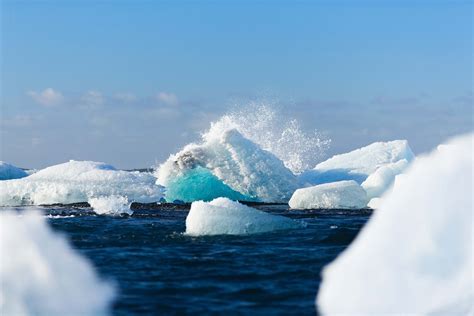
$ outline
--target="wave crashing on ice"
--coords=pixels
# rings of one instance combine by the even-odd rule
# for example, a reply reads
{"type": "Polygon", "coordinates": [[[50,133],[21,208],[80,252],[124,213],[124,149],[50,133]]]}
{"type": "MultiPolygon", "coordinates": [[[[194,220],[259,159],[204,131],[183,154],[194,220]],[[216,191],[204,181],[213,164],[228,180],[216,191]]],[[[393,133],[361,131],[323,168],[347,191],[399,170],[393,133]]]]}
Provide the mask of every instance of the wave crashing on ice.
{"type": "Polygon", "coordinates": [[[21,214],[11,211],[1,211],[0,216],[0,247],[2,254],[0,269],[0,309],[4,315],[107,315],[115,292],[111,285],[100,280],[89,262],[73,250],[64,238],[51,230],[43,217],[33,211],[21,214]]]}
{"type": "Polygon", "coordinates": [[[291,229],[304,227],[305,223],[293,220],[282,216],[272,215],[225,198],[217,198],[210,202],[198,201],[192,203],[190,211],[186,219],[186,234],[194,236],[211,235],[240,235],[261,233],[279,230],[291,229]]]}
{"type": "Polygon", "coordinates": [[[474,295],[473,290],[474,276],[472,268],[474,251],[472,236],[474,223],[472,194],[473,190],[474,133],[450,141],[447,146],[442,146],[442,150],[436,150],[427,156],[418,158],[402,177],[398,177],[392,190],[380,200],[379,210],[375,213],[350,247],[323,270],[323,282],[318,295],[317,302],[320,312],[326,315],[347,314],[384,314],[388,313],[405,314],[454,314],[465,315],[474,313],[474,295]]]}

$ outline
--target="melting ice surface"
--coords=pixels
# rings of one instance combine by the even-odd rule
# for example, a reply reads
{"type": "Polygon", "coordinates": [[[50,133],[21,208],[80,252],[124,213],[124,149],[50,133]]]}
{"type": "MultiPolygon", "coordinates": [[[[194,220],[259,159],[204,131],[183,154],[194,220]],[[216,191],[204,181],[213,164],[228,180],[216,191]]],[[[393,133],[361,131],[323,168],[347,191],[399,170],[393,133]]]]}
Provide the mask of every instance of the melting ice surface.
{"type": "Polygon", "coordinates": [[[0,205],[4,206],[64,203],[86,202],[91,198],[115,195],[127,197],[130,201],[145,202],[151,202],[158,201],[162,196],[162,188],[155,183],[156,179],[152,174],[117,170],[112,166],[100,162],[84,161],[71,161],[45,168],[25,178],[0,182],[0,205]]]}
{"type": "Polygon", "coordinates": [[[287,218],[283,216],[272,215],[225,198],[217,198],[210,202],[197,201],[192,203],[190,211],[186,219],[186,234],[195,236],[210,235],[240,235],[251,234],[304,227],[304,223],[287,218]]]}
{"type": "Polygon", "coordinates": [[[22,178],[28,176],[28,173],[21,169],[17,167],[2,161],[0,161],[0,180],[4,180],[17,179],[22,178]]]}
{"type": "Polygon", "coordinates": [[[474,313],[473,234],[474,219],[473,212],[473,158],[474,133],[456,139],[425,157],[418,158],[401,178],[397,180],[392,191],[382,198],[379,208],[350,247],[323,271],[323,282],[317,300],[319,311],[326,315],[355,314],[415,314],[466,315],[474,313]]]}
{"type": "Polygon", "coordinates": [[[90,205],[97,214],[103,214],[116,215],[125,214],[132,215],[133,211],[130,209],[131,203],[129,202],[127,197],[121,196],[106,196],[100,197],[92,198],[88,201],[90,205]]]}
{"type": "Polygon", "coordinates": [[[0,247],[2,255],[0,269],[0,309],[3,315],[106,315],[114,295],[114,290],[111,285],[100,280],[89,262],[74,251],[62,236],[52,232],[44,218],[33,212],[22,213],[21,218],[16,212],[2,211],[0,215],[0,247]]]}
{"type": "Polygon", "coordinates": [[[368,201],[366,192],[358,183],[352,180],[347,181],[341,181],[314,186],[305,188],[297,189],[292,196],[289,202],[289,206],[294,209],[313,209],[317,208],[332,209],[338,208],[343,209],[360,209],[366,207],[368,201]]]}

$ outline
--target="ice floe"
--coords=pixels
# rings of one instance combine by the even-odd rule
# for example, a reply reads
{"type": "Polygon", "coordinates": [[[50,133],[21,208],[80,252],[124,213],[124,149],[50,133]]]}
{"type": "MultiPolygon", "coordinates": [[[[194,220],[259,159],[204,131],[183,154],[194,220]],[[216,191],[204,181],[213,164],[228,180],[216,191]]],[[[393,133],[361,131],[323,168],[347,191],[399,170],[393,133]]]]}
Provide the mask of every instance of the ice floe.
{"type": "Polygon", "coordinates": [[[13,180],[0,181],[0,205],[4,206],[52,204],[57,203],[67,203],[86,202],[92,198],[108,196],[122,196],[127,197],[129,201],[146,202],[158,201],[163,195],[161,186],[156,185],[156,179],[151,173],[130,172],[117,170],[112,166],[99,162],[72,160],[68,162],[43,169],[25,178],[13,180]]]}
{"type": "Polygon", "coordinates": [[[28,176],[28,173],[22,169],[19,168],[15,166],[2,161],[0,161],[0,180],[4,180],[17,179],[22,178],[28,176]]]}
{"type": "Polygon", "coordinates": [[[129,202],[127,197],[121,196],[117,196],[111,195],[113,196],[107,196],[91,198],[88,202],[95,212],[98,214],[119,215],[124,214],[132,215],[133,211],[130,209],[131,203],[129,202]]]}
{"type": "Polygon", "coordinates": [[[224,234],[233,235],[238,235],[251,234],[304,227],[306,223],[293,220],[286,217],[274,215],[249,207],[238,202],[232,201],[226,198],[217,198],[210,202],[198,201],[192,203],[190,211],[186,219],[186,234],[195,236],[208,235],[220,235],[224,234]]]}
{"type": "Polygon", "coordinates": [[[33,211],[20,214],[15,212],[3,210],[0,214],[0,247],[1,253],[0,276],[0,310],[2,315],[107,315],[115,292],[112,285],[101,280],[95,272],[93,267],[88,261],[73,250],[64,237],[52,231],[43,217],[33,211]]]}
{"type": "Polygon", "coordinates": [[[402,314],[421,315],[466,315],[474,313],[473,232],[474,221],[473,210],[473,163],[474,133],[450,141],[447,146],[442,146],[442,150],[435,150],[428,156],[417,158],[402,177],[398,177],[392,191],[382,198],[378,209],[350,247],[333,262],[324,269],[322,285],[317,300],[319,311],[325,315],[357,314],[362,315],[402,314]]]}
{"type": "Polygon", "coordinates": [[[347,181],[341,181],[330,183],[322,184],[310,187],[297,189],[292,196],[289,202],[289,206],[294,209],[318,209],[316,208],[333,209],[337,208],[344,209],[358,209],[366,207],[368,201],[366,192],[358,183],[352,180],[347,181]]]}

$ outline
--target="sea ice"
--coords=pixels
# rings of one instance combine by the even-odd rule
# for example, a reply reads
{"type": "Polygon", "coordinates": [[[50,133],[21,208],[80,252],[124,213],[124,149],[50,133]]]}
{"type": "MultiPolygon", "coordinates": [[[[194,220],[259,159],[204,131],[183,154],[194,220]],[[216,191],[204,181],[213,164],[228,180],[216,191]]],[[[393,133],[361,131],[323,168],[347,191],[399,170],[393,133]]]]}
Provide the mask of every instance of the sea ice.
{"type": "Polygon", "coordinates": [[[390,187],[394,180],[396,176],[400,174],[405,170],[408,165],[408,161],[406,159],[402,159],[394,163],[390,163],[380,166],[376,171],[369,175],[365,181],[361,184],[362,188],[366,191],[369,199],[382,196],[383,193],[390,187]]]}
{"type": "Polygon", "coordinates": [[[297,187],[296,176],[284,166],[283,162],[271,153],[262,149],[257,145],[244,137],[235,129],[226,130],[218,129],[212,129],[207,133],[203,135],[203,142],[199,144],[188,144],[183,150],[172,156],[164,163],[160,165],[156,174],[158,184],[166,186],[166,198],[169,202],[176,199],[188,202],[199,200],[208,201],[221,196],[236,200],[265,201],[271,202],[288,201],[292,193],[297,187]]]}
{"type": "Polygon", "coordinates": [[[0,214],[0,249],[1,253],[0,276],[0,310],[2,315],[106,315],[115,293],[114,289],[110,284],[100,280],[90,262],[73,250],[64,237],[52,231],[47,224],[44,218],[32,211],[20,214],[15,212],[3,210],[0,214]]]}
{"type": "Polygon", "coordinates": [[[289,206],[294,209],[312,209],[319,208],[332,209],[336,208],[345,209],[358,209],[366,207],[368,201],[366,192],[364,190],[358,183],[352,180],[347,181],[341,181],[313,186],[311,187],[297,189],[293,194],[289,202],[289,206]]]}
{"type": "Polygon", "coordinates": [[[93,209],[97,214],[103,214],[116,215],[125,214],[132,215],[133,211],[130,209],[131,203],[129,202],[127,197],[121,196],[107,196],[103,197],[98,197],[89,199],[89,203],[93,209]]]}
{"type": "Polygon", "coordinates": [[[372,315],[398,314],[411,315],[470,315],[474,314],[473,231],[474,222],[473,209],[473,163],[474,133],[450,141],[448,146],[434,151],[428,156],[417,158],[402,177],[398,177],[391,192],[382,198],[380,207],[347,250],[323,270],[323,281],[317,299],[319,310],[323,315],[341,315],[345,314],[372,315]]]}
{"type": "Polygon", "coordinates": [[[71,161],[45,168],[25,178],[0,182],[0,205],[3,206],[52,204],[57,203],[65,203],[86,202],[92,198],[108,196],[122,196],[127,197],[129,201],[146,202],[152,202],[160,200],[163,188],[155,184],[156,179],[151,173],[130,172],[118,170],[111,166],[100,162],[84,161],[71,161]]]}
{"type": "Polygon", "coordinates": [[[186,219],[186,234],[195,236],[206,235],[223,235],[221,234],[236,235],[251,234],[304,227],[305,223],[287,218],[282,216],[272,215],[230,200],[226,198],[217,198],[210,202],[198,201],[192,203],[190,211],[186,219]]]}
{"type": "Polygon", "coordinates": [[[17,167],[2,161],[0,161],[0,180],[4,180],[17,179],[22,178],[28,176],[28,173],[21,169],[17,167]]]}
{"type": "Polygon", "coordinates": [[[318,164],[313,170],[309,170],[301,174],[298,178],[303,185],[312,185],[339,181],[344,180],[354,180],[360,184],[366,180],[368,176],[384,165],[396,163],[401,160],[405,160],[409,163],[413,160],[414,156],[406,140],[397,140],[386,142],[377,142],[350,152],[333,156],[332,158],[318,164]]]}

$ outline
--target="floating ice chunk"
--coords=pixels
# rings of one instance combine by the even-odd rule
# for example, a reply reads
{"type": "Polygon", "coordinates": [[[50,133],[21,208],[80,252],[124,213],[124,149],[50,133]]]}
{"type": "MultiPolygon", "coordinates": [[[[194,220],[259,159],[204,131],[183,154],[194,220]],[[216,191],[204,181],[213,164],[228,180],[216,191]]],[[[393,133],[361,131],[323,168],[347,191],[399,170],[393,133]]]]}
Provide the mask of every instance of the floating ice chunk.
{"type": "Polygon", "coordinates": [[[429,156],[418,158],[402,177],[398,177],[392,191],[384,196],[378,209],[350,247],[323,271],[323,281],[317,300],[319,311],[326,315],[340,315],[347,314],[370,315],[400,314],[423,315],[435,314],[446,315],[466,315],[474,313],[473,232],[474,221],[473,206],[473,158],[474,133],[454,140],[441,150],[435,150],[429,156]]]}
{"type": "Polygon", "coordinates": [[[375,197],[380,197],[391,185],[395,179],[396,176],[404,171],[408,165],[408,161],[406,159],[402,159],[395,163],[386,164],[380,167],[373,173],[367,177],[367,178],[361,185],[367,193],[368,198],[371,199],[375,197]]]}
{"type": "Polygon", "coordinates": [[[0,161],[0,180],[4,180],[17,179],[22,178],[28,176],[28,173],[21,169],[17,167],[2,161],[0,161]]]}
{"type": "Polygon", "coordinates": [[[268,202],[287,201],[297,186],[296,176],[284,166],[283,162],[268,151],[262,150],[259,146],[242,136],[236,129],[221,131],[218,134],[215,130],[202,136],[204,141],[200,144],[189,144],[180,152],[172,156],[158,168],[157,174],[158,183],[167,187],[166,200],[171,201],[177,199],[188,202],[198,200],[211,200],[217,197],[224,196],[232,199],[268,201],[268,202]]]}
{"type": "Polygon", "coordinates": [[[121,196],[107,196],[103,197],[98,197],[89,199],[89,203],[93,209],[97,214],[105,214],[116,215],[125,214],[132,215],[133,211],[130,209],[131,203],[129,202],[127,197],[121,196]]]}
{"type": "Polygon", "coordinates": [[[155,184],[156,179],[151,173],[130,172],[118,170],[111,166],[100,162],[84,161],[72,161],[49,167],[39,171],[25,178],[0,182],[0,205],[37,205],[42,204],[65,203],[87,202],[90,198],[115,195],[127,197],[130,201],[145,202],[152,202],[157,201],[163,196],[161,187],[155,184]]]}
{"type": "Polygon", "coordinates": [[[379,208],[381,204],[382,198],[377,197],[373,197],[375,198],[370,199],[369,203],[367,205],[368,207],[373,209],[377,209],[379,208]]]}
{"type": "Polygon", "coordinates": [[[331,209],[335,208],[346,209],[358,209],[366,207],[368,201],[366,193],[358,183],[352,180],[348,181],[341,181],[318,185],[312,187],[302,188],[295,191],[289,202],[289,206],[294,209],[311,209],[320,208],[331,209]]]}
{"type": "Polygon", "coordinates": [[[3,211],[0,214],[0,247],[1,253],[0,276],[0,309],[2,315],[103,315],[107,314],[115,292],[111,285],[100,280],[90,263],[73,250],[64,237],[53,232],[49,227],[43,217],[33,212],[24,213],[20,216],[17,212],[3,211]]]}
{"type": "Polygon", "coordinates": [[[219,235],[223,234],[236,235],[262,233],[277,230],[281,230],[297,228],[305,226],[305,223],[293,220],[282,216],[272,215],[230,200],[226,198],[217,198],[210,202],[197,201],[192,203],[190,211],[186,219],[186,234],[191,235],[219,235]]]}
{"type": "Polygon", "coordinates": [[[369,175],[373,173],[379,168],[384,165],[397,162],[404,159],[408,162],[412,161],[414,156],[406,140],[397,140],[386,142],[377,142],[344,154],[336,155],[329,159],[318,164],[313,170],[309,170],[301,174],[299,178],[300,182],[304,184],[312,184],[310,185],[346,180],[354,180],[360,184],[366,180],[369,175]]]}

